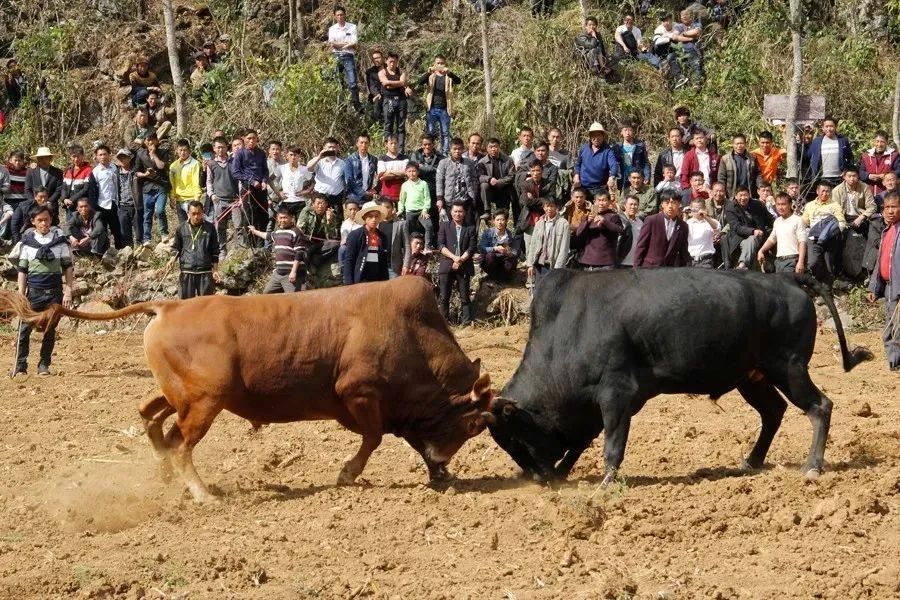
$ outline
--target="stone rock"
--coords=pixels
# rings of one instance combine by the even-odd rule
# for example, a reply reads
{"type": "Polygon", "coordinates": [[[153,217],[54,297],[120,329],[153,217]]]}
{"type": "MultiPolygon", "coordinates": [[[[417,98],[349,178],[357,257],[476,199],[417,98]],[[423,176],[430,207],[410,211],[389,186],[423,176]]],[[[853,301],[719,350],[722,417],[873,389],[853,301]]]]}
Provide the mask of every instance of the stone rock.
{"type": "MultiPolygon", "coordinates": [[[[60,320],[59,329],[63,331],[69,330],[70,331],[77,329],[82,332],[94,333],[98,331],[109,329],[110,323],[99,321],[95,322],[91,321],[77,321],[65,317],[60,320]]],[[[112,312],[114,309],[106,303],[94,301],[89,301],[79,306],[78,310],[84,312],[99,313],[112,312]]]]}
{"type": "Polygon", "coordinates": [[[127,246],[118,251],[118,264],[122,265],[127,263],[134,258],[134,250],[131,246],[127,246]]]}
{"type": "Polygon", "coordinates": [[[855,410],[853,414],[856,416],[865,418],[872,417],[873,413],[870,406],[868,402],[864,402],[859,408],[855,410]]]}
{"type": "Polygon", "coordinates": [[[113,247],[110,247],[107,251],[103,256],[101,260],[101,264],[110,269],[114,269],[118,262],[118,256],[119,252],[113,247]]]}
{"type": "Polygon", "coordinates": [[[146,246],[140,246],[135,250],[133,250],[133,254],[134,258],[138,261],[148,261],[153,255],[153,250],[146,246]]]}
{"type": "Polygon", "coordinates": [[[167,257],[171,254],[172,242],[171,240],[169,241],[163,241],[156,245],[153,251],[156,256],[167,257]]]}

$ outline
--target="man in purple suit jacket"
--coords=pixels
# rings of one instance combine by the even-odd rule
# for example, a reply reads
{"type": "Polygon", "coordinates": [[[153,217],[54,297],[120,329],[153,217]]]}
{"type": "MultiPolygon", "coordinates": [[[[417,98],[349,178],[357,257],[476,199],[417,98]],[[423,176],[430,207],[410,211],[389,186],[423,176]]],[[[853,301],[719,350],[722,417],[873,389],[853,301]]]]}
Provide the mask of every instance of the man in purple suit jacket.
{"type": "Polygon", "coordinates": [[[671,190],[664,190],[661,195],[660,212],[646,218],[635,247],[634,258],[634,267],[681,267],[691,265],[691,258],[688,251],[688,229],[683,220],[679,218],[680,200],[671,190]]]}

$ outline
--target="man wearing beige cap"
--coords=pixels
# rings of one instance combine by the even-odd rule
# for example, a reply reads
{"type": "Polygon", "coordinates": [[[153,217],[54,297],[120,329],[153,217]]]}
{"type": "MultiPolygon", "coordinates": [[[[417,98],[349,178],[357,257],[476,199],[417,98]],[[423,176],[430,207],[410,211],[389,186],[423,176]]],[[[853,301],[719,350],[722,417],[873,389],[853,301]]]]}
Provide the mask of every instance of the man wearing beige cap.
{"type": "Polygon", "coordinates": [[[579,150],[577,155],[573,180],[573,186],[580,185],[589,191],[591,198],[601,193],[606,193],[610,190],[615,188],[617,180],[620,174],[620,166],[612,149],[607,143],[607,138],[605,130],[599,122],[593,122],[589,129],[589,141],[583,144],[579,150]]]}
{"type": "Polygon", "coordinates": [[[59,204],[63,189],[63,172],[57,167],[53,166],[52,162],[56,155],[52,153],[48,147],[39,147],[33,157],[36,163],[36,167],[29,169],[26,174],[25,185],[25,195],[27,200],[34,201],[34,191],[41,187],[46,188],[52,219],[52,225],[59,225],[59,204]]]}

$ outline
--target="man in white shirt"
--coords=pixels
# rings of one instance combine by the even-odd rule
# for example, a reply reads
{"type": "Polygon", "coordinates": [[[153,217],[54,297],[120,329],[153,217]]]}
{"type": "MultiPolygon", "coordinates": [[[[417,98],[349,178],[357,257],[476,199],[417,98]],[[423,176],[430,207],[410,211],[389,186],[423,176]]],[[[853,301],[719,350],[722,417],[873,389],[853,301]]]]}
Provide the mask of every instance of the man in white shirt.
{"type": "Polygon", "coordinates": [[[648,51],[650,49],[648,44],[643,40],[641,31],[638,27],[634,26],[634,16],[630,14],[626,14],[623,19],[623,24],[616,28],[614,35],[616,44],[614,56],[617,60],[623,57],[628,57],[646,62],[655,68],[659,68],[661,60],[658,56],[648,51]]]}
{"type": "Polygon", "coordinates": [[[692,267],[714,269],[714,259],[716,251],[714,237],[720,228],[720,224],[706,213],[705,201],[696,199],[691,202],[691,216],[686,222],[688,229],[688,251],[692,259],[692,267]]]}
{"type": "Polygon", "coordinates": [[[307,185],[314,177],[306,165],[300,163],[301,151],[299,147],[293,146],[288,149],[287,162],[279,167],[279,173],[281,184],[280,198],[291,211],[295,218],[299,213],[310,196],[312,191],[307,185]]]}
{"type": "Polygon", "coordinates": [[[689,81],[688,78],[683,76],[680,63],[675,48],[675,44],[678,40],[678,34],[674,29],[671,15],[667,14],[663,14],[660,19],[660,25],[654,30],[652,51],[660,60],[664,58],[668,64],[669,82],[670,88],[674,90],[679,88],[689,81]]]}
{"type": "Polygon", "coordinates": [[[93,169],[89,183],[89,197],[104,223],[113,236],[116,249],[120,249],[122,236],[118,216],[117,206],[119,197],[118,180],[118,167],[111,160],[111,151],[107,145],[99,145],[94,152],[97,163],[93,169]]]}
{"type": "Polygon", "coordinates": [[[532,146],[534,135],[532,128],[525,126],[520,131],[518,137],[519,145],[510,153],[510,157],[513,161],[515,168],[520,169],[523,165],[527,165],[534,154],[532,146]]]}
{"type": "Polygon", "coordinates": [[[772,231],[769,237],[758,252],[757,259],[759,263],[763,264],[767,252],[777,246],[775,265],[775,273],[803,273],[805,269],[808,231],[803,222],[802,218],[794,213],[790,196],[786,193],[782,192],[776,196],[775,206],[779,216],[774,222],[772,231]]]}
{"type": "Polygon", "coordinates": [[[338,157],[339,149],[339,143],[334,137],[325,138],[323,150],[306,164],[307,169],[315,175],[314,192],[324,195],[330,208],[334,209],[342,220],[342,205],[346,187],[345,172],[345,162],[338,157]]]}
{"type": "Polygon", "coordinates": [[[336,59],[338,72],[342,71],[347,84],[350,90],[351,99],[354,109],[358,112],[362,111],[359,96],[357,69],[355,58],[358,41],[356,25],[346,21],[346,12],[343,6],[336,5],[333,12],[335,23],[329,27],[327,43],[336,59]]]}

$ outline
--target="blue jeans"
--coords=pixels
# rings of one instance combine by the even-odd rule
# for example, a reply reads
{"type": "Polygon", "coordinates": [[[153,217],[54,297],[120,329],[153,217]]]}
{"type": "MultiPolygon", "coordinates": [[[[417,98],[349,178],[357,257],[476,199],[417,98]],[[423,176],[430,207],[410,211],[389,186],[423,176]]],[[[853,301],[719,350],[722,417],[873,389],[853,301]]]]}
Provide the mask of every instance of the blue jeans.
{"type": "Polygon", "coordinates": [[[351,101],[355,109],[360,108],[359,94],[355,56],[351,54],[341,54],[336,56],[338,74],[343,74],[346,83],[350,90],[351,101]]]}
{"type": "Polygon", "coordinates": [[[161,235],[168,236],[168,223],[165,211],[166,206],[167,196],[162,190],[154,191],[144,192],[143,197],[144,206],[143,215],[143,242],[149,242],[152,234],[152,227],[154,214],[157,216],[161,235]]]}
{"type": "Polygon", "coordinates": [[[437,134],[437,129],[439,126],[441,135],[442,149],[443,153],[447,155],[449,151],[450,139],[451,118],[446,109],[440,108],[431,108],[426,114],[426,133],[436,138],[437,134]]]}

